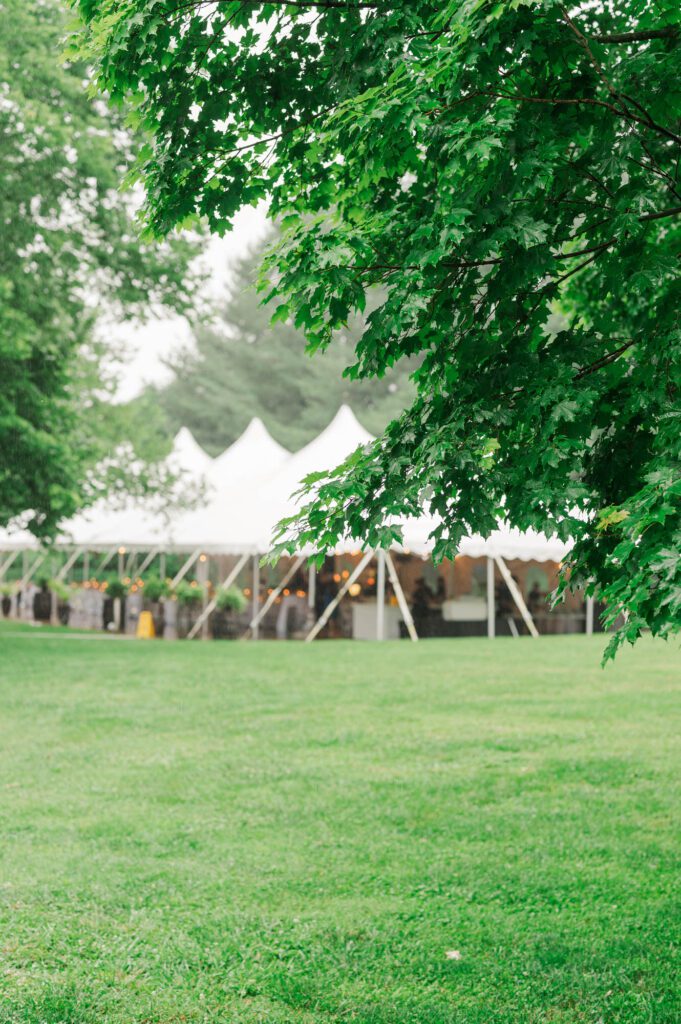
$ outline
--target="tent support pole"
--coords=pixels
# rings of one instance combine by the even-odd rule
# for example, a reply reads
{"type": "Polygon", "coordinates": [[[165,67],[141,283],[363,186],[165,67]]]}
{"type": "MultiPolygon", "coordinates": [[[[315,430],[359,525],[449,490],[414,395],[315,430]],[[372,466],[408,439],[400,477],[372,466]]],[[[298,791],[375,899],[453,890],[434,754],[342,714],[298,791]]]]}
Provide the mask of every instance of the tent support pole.
{"type": "Polygon", "coordinates": [[[519,611],[529,631],[533,638],[538,638],[539,634],[533,619],[526,605],[522,595],[517,585],[503,559],[499,556],[494,556],[497,565],[519,611]]]}
{"type": "Polygon", "coordinates": [[[594,597],[590,595],[586,597],[586,612],[585,631],[587,635],[592,635],[594,631],[594,597]]]}
{"type": "Polygon", "coordinates": [[[112,559],[116,553],[117,549],[112,548],[103,558],[95,570],[95,576],[98,576],[101,571],[107,566],[112,559]]]}
{"type": "Polygon", "coordinates": [[[22,589],[31,581],[37,570],[43,563],[47,556],[47,552],[40,554],[31,567],[26,569],[20,583],[20,589],[22,589]]]}
{"type": "Polygon", "coordinates": [[[25,588],[35,574],[37,570],[43,563],[48,555],[46,551],[39,554],[32,566],[28,567],[27,552],[23,553],[27,556],[24,560],[24,569],[22,577],[19,584],[19,590],[22,594],[21,609],[21,618],[27,620],[33,615],[33,609],[28,607],[23,601],[25,588]]]}
{"type": "Polygon", "coordinates": [[[415,626],[411,612],[407,603],[405,595],[400,582],[390,553],[386,551],[384,554],[390,580],[396,595],[397,601],[412,642],[418,642],[419,638],[415,626]]]}
{"type": "Polygon", "coordinates": [[[201,552],[201,549],[196,549],[187,559],[171,582],[171,588],[174,588],[184,577],[189,570],[194,564],[198,558],[201,552]]]}
{"type": "MultiPolygon", "coordinates": [[[[196,636],[204,623],[217,606],[217,596],[210,601],[202,611],[199,617],[188,634],[186,639],[191,640],[196,636]]],[[[219,589],[228,588],[236,579],[239,573],[248,560],[249,554],[247,553],[242,555],[238,562],[223,582],[219,589]]]]}
{"type": "Polygon", "coordinates": [[[19,550],[17,549],[9,555],[7,559],[3,563],[0,567],[0,580],[3,580],[7,571],[13,563],[19,554],[19,550]]]}
{"type": "MultiPolygon", "coordinates": [[[[208,590],[207,586],[209,578],[209,563],[207,555],[201,555],[199,561],[199,581],[203,591],[203,610],[205,610],[208,598],[208,590]]],[[[205,617],[201,629],[201,640],[208,640],[208,617],[205,617]]]]}
{"type": "Polygon", "coordinates": [[[252,583],[252,627],[251,634],[253,640],[257,640],[259,636],[259,620],[258,616],[259,606],[260,578],[260,563],[258,554],[253,554],[252,572],[253,576],[252,583]]]}
{"type": "Polygon", "coordinates": [[[160,547],[156,547],[149,552],[146,557],[142,562],[137,572],[138,576],[141,576],[142,574],[148,567],[156,556],[160,551],[160,547]]]}
{"type": "Polygon", "coordinates": [[[386,566],[385,553],[380,547],[377,551],[377,571],[376,594],[376,641],[385,641],[385,586],[386,566]]]}
{"type": "Polygon", "coordinates": [[[126,576],[132,576],[134,570],[135,564],[137,557],[137,551],[133,549],[130,553],[126,563],[124,571],[126,576]]]}
{"type": "Polygon", "coordinates": [[[82,552],[83,548],[76,548],[57,574],[56,579],[60,581],[64,580],[68,572],[73,566],[82,552]]]}
{"type": "Polygon", "coordinates": [[[494,561],[491,556],[487,556],[486,563],[486,587],[487,609],[487,634],[488,638],[495,638],[495,599],[494,576],[494,561]]]}
{"type": "Polygon", "coordinates": [[[309,567],[308,574],[308,599],[307,603],[308,607],[307,615],[306,628],[310,629],[314,622],[314,616],[316,605],[316,592],[317,574],[316,563],[312,562],[309,567]]]}
{"type": "Polygon", "coordinates": [[[267,598],[263,606],[252,619],[244,635],[244,639],[248,637],[250,633],[256,629],[278,597],[299,569],[305,560],[304,555],[297,558],[293,563],[283,578],[277,586],[267,598]]]}
{"type": "Polygon", "coordinates": [[[374,556],[374,551],[370,550],[363,557],[320,617],[304,639],[307,644],[312,641],[324,627],[340,602],[351,586],[361,574],[374,556]]]}

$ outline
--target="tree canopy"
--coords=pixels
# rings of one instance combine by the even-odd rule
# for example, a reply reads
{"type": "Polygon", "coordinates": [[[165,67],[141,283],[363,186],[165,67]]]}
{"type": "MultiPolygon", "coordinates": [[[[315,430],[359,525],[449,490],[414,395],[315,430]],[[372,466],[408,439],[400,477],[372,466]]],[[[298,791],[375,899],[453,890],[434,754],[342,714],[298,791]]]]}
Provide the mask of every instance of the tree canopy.
{"type": "Polygon", "coordinates": [[[265,246],[236,262],[228,296],[211,322],[195,326],[193,345],[166,359],[175,376],[170,383],[142,396],[138,405],[164,410],[172,432],[186,425],[205,449],[216,456],[237,438],[254,415],[260,416],[275,439],[293,451],[299,449],[326,427],[341,404],[346,403],[353,407],[368,430],[377,435],[413,399],[413,386],[409,378],[414,369],[414,360],[406,360],[378,381],[343,377],[343,371],[352,359],[363,321],[359,319],[334,339],[321,358],[311,358],[306,353],[303,333],[287,321],[270,322],[272,312],[262,304],[254,286],[265,246]]]}
{"type": "Polygon", "coordinates": [[[451,555],[465,530],[490,531],[502,515],[521,528],[534,527],[576,538],[563,580],[597,586],[613,615],[626,608],[628,619],[616,640],[636,638],[644,627],[664,636],[681,622],[681,521],[678,281],[681,152],[679,10],[674,0],[565,5],[558,0],[317,0],[202,2],[195,0],[78,0],[87,28],[84,45],[102,87],[117,98],[134,97],[137,117],[152,138],[137,167],[147,193],[145,217],[149,232],[162,235],[189,218],[201,217],[222,233],[239,207],[266,198],[284,233],[269,263],[278,312],[304,331],[310,350],[324,348],[376,287],[386,298],[367,318],[350,373],[357,378],[380,376],[399,360],[421,354],[414,401],[369,449],[358,452],[325,481],[311,482],[310,503],[291,529],[289,545],[304,540],[326,548],[344,533],[382,544],[399,533],[394,521],[428,506],[441,522],[435,532],[436,556],[451,555]]]}
{"type": "Polygon", "coordinates": [[[151,488],[160,479],[153,469],[129,464],[130,450],[115,452],[116,443],[124,438],[123,413],[107,404],[111,389],[102,368],[111,347],[95,335],[95,326],[104,311],[109,318],[142,315],[165,304],[184,311],[190,299],[183,283],[192,249],[187,243],[140,245],[130,200],[119,193],[120,180],[135,155],[132,140],[119,115],[108,110],[100,99],[89,99],[82,86],[87,70],[81,61],[66,66],[59,56],[69,14],[59,0],[6,0],[0,21],[0,219],[2,226],[0,264],[0,526],[25,513],[26,524],[39,538],[53,535],[60,522],[103,492],[125,487],[151,488]]]}

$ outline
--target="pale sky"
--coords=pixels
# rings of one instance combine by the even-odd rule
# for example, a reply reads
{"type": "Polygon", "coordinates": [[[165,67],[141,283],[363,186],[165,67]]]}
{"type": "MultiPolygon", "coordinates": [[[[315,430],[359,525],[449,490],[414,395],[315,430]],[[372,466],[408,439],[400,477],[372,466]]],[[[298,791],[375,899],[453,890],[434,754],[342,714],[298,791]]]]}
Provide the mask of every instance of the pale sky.
{"type": "MultiPolygon", "coordinates": [[[[147,383],[161,383],[169,378],[169,373],[162,363],[162,358],[191,342],[191,332],[185,318],[176,317],[172,319],[156,320],[139,326],[125,325],[115,330],[113,340],[126,348],[127,358],[120,371],[120,385],[117,396],[119,401],[128,401],[141,391],[147,383]]],[[[202,272],[206,274],[206,296],[215,298],[223,293],[230,280],[229,267],[262,238],[267,227],[264,207],[246,208],[236,216],[233,231],[224,237],[212,237],[199,261],[202,272]]]]}

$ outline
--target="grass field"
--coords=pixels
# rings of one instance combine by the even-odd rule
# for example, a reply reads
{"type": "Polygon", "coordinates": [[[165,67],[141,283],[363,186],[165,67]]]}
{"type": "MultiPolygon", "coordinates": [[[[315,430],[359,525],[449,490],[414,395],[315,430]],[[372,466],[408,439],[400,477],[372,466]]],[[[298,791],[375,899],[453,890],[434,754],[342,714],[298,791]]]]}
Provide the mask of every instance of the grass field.
{"type": "Polygon", "coordinates": [[[262,1024],[679,1024],[681,1009],[674,958],[681,929],[674,891],[678,832],[678,717],[681,663],[676,647],[647,641],[601,671],[602,637],[437,641],[413,644],[169,644],[9,634],[0,631],[0,1021],[40,1024],[174,1024],[178,1022],[262,1024]]]}

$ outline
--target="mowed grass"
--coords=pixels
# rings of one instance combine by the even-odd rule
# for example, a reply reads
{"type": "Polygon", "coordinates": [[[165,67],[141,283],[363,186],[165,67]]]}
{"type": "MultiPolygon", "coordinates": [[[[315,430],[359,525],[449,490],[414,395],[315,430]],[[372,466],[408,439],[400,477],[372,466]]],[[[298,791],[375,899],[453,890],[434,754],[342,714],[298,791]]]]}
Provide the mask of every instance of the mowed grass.
{"type": "Polygon", "coordinates": [[[209,1022],[244,1024],[576,1024],[678,1024],[681,1014],[675,956],[680,931],[674,860],[678,837],[678,719],[681,661],[676,647],[646,640],[601,671],[602,637],[437,641],[409,644],[149,643],[28,635],[12,637],[0,631],[0,1021],[54,1024],[209,1022]]]}

